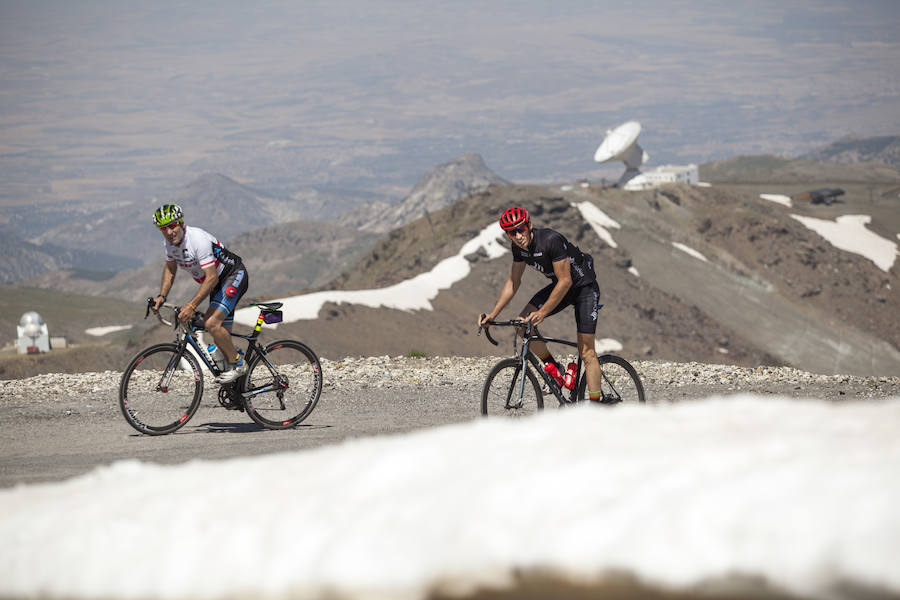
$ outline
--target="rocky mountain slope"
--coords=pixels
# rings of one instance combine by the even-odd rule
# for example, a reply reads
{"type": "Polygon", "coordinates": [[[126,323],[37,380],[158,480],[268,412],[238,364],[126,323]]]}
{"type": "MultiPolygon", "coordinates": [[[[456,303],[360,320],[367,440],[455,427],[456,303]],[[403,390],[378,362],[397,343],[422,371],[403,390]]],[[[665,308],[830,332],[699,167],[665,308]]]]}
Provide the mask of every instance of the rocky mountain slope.
{"type": "Polygon", "coordinates": [[[489,169],[480,155],[473,153],[467,153],[455,159],[439,165],[421,176],[407,197],[394,206],[386,206],[382,203],[376,203],[368,207],[361,207],[342,217],[341,223],[357,227],[363,231],[385,233],[419,218],[428,218],[428,214],[451,204],[460,198],[466,197],[495,185],[505,185],[509,183],[489,169]]]}
{"type": "MultiPolygon", "coordinates": [[[[900,324],[894,317],[900,310],[896,265],[887,273],[859,255],[839,250],[790,216],[797,213],[832,219],[848,207],[781,206],[737,190],[673,186],[654,192],[626,192],[619,190],[578,189],[562,192],[540,187],[510,186],[488,190],[432,215],[432,226],[422,219],[394,232],[376,245],[371,255],[333,284],[338,289],[361,289],[386,286],[419,274],[451,255],[509,204],[521,204],[533,212],[536,223],[556,228],[593,255],[603,292],[600,335],[621,341],[624,355],[745,364],[786,364],[818,372],[900,373],[900,324]],[[575,205],[588,201],[620,225],[609,229],[616,247],[600,239],[575,205]],[[672,244],[685,244],[708,259],[698,260],[672,244]]],[[[423,352],[442,354],[490,352],[491,348],[473,335],[475,315],[490,308],[508,271],[508,259],[488,260],[473,254],[471,275],[436,297],[434,310],[409,313],[347,305],[327,305],[317,321],[302,321],[282,328],[311,340],[331,355],[423,352]],[[349,332],[366,330],[362,339],[349,332]]],[[[883,236],[900,231],[896,207],[880,206],[875,219],[883,236]]],[[[517,308],[544,283],[543,277],[528,278],[514,304],[517,308]]],[[[546,332],[570,334],[569,318],[555,317],[546,332]]],[[[869,200],[856,194],[848,200],[864,205],[869,200]]]]}
{"type": "MultiPolygon", "coordinates": [[[[626,357],[754,366],[764,364],[793,366],[810,372],[892,376],[900,373],[900,305],[897,263],[886,271],[861,255],[837,248],[794,216],[830,221],[847,214],[871,215],[867,229],[896,244],[900,223],[897,200],[870,195],[871,186],[897,184],[900,173],[886,166],[825,164],[806,161],[771,163],[771,157],[755,157],[702,166],[711,188],[675,185],[639,192],[593,187],[500,185],[487,188],[389,232],[338,278],[317,290],[363,290],[390,286],[427,272],[444,259],[455,255],[511,204],[527,206],[537,226],[553,226],[594,256],[604,304],[597,337],[618,340],[626,357]],[[791,194],[835,184],[847,192],[831,207],[798,202],[788,206],[762,199],[760,193],[791,194]],[[742,179],[737,166],[764,163],[742,179]]],[[[300,337],[326,357],[421,353],[432,355],[489,355],[513,350],[508,332],[496,332],[504,344],[497,350],[475,334],[476,315],[492,308],[509,268],[509,255],[491,260],[483,250],[466,255],[469,273],[432,299],[433,310],[406,311],[353,304],[326,303],[315,319],[284,323],[267,337],[300,337]]],[[[529,269],[521,290],[505,314],[512,316],[546,280],[529,269]]],[[[544,334],[568,337],[573,333],[570,313],[548,319],[544,334]]],[[[156,328],[129,341],[132,346],[170,338],[170,331],[156,328]]],[[[291,286],[267,296],[275,300],[304,286],[291,286]]],[[[264,234],[250,253],[266,256],[264,234]]]]}
{"type": "Polygon", "coordinates": [[[136,260],[95,251],[65,248],[52,244],[39,245],[26,241],[11,233],[0,236],[0,253],[3,257],[0,267],[0,283],[9,283],[25,280],[40,274],[61,269],[81,269],[88,265],[95,271],[116,271],[126,268],[134,268],[140,263],[136,260]]]}
{"type": "MultiPolygon", "coordinates": [[[[322,286],[353,265],[369,251],[379,236],[330,223],[306,221],[291,221],[254,230],[227,240],[226,245],[243,258],[250,274],[251,287],[249,297],[259,297],[322,286]]],[[[80,270],[65,269],[45,273],[27,280],[24,285],[47,289],[135,301],[157,294],[164,260],[162,237],[158,234],[146,251],[149,256],[152,252],[155,258],[142,267],[123,270],[103,277],[80,270]]],[[[185,273],[178,273],[170,296],[175,301],[186,301],[196,292],[196,283],[185,273]]]]}
{"type": "MultiPolygon", "coordinates": [[[[287,199],[260,193],[220,174],[204,174],[166,201],[178,203],[185,209],[187,224],[195,223],[218,236],[243,257],[251,272],[252,294],[256,296],[317,287],[332,280],[366,253],[382,232],[450,204],[460,197],[493,185],[508,183],[488,169],[479,155],[470,153],[441,165],[422,176],[405,200],[395,205],[353,193],[312,191],[287,199]],[[342,215],[339,225],[320,221],[342,215]],[[316,216],[319,220],[308,220],[307,215],[316,216]]],[[[24,285],[133,300],[158,291],[162,239],[149,222],[153,209],[162,199],[145,206],[130,204],[101,213],[93,219],[86,217],[48,229],[37,240],[57,239],[74,247],[95,248],[99,236],[108,250],[141,257],[120,259],[116,269],[108,268],[109,261],[89,260],[89,250],[69,250],[70,261],[53,260],[39,250],[53,248],[49,244],[17,246],[7,255],[15,258],[26,250],[39,258],[27,262],[28,268],[22,271],[19,260],[10,260],[6,282],[24,281],[24,285]],[[142,267],[118,271],[136,262],[148,263],[142,267]]],[[[189,295],[193,284],[185,276],[175,280],[174,297],[189,295]]]]}
{"type": "Polygon", "coordinates": [[[900,169],[900,136],[884,136],[864,138],[848,136],[838,140],[831,144],[801,157],[807,160],[834,163],[855,164],[865,162],[879,162],[900,169]]]}
{"type": "MultiPolygon", "coordinates": [[[[127,261],[142,263],[156,258],[148,250],[158,246],[159,235],[152,223],[152,214],[155,208],[164,203],[178,203],[184,208],[186,223],[197,224],[225,241],[246,232],[278,224],[300,220],[308,221],[333,219],[351,207],[372,200],[371,195],[349,192],[324,192],[310,188],[291,197],[279,197],[249,188],[222,174],[207,173],[196,179],[170,197],[152,198],[91,211],[84,211],[75,218],[67,219],[33,234],[31,241],[37,245],[51,244],[74,250],[88,251],[122,257],[127,261]]],[[[80,268],[102,271],[107,266],[86,261],[80,268]]]]}

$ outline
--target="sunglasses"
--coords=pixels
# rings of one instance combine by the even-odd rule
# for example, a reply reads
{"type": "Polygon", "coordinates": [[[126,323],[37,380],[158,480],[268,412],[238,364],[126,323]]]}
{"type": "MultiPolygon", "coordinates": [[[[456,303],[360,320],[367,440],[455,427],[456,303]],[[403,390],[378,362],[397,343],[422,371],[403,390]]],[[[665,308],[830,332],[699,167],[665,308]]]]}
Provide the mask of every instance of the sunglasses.
{"type": "Polygon", "coordinates": [[[507,235],[511,237],[518,234],[523,233],[528,229],[528,225],[522,225],[512,229],[505,230],[507,235]]]}
{"type": "Polygon", "coordinates": [[[159,226],[160,231],[170,231],[175,229],[181,224],[177,221],[174,221],[162,226],[159,226]]]}

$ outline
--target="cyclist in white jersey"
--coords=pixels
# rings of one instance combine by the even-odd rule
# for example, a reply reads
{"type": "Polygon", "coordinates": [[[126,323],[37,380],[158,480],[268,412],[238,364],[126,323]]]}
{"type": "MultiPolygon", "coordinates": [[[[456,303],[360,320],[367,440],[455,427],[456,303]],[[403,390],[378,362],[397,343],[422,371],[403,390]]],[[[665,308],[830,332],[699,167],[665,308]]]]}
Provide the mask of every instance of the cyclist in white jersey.
{"type": "Polygon", "coordinates": [[[227,249],[216,237],[202,229],[184,224],[183,212],[180,206],[167,203],[154,212],[154,222],[165,238],[166,263],[162,273],[160,293],[154,300],[153,311],[157,311],[166,300],[179,267],[187,269],[200,286],[193,298],[183,306],[178,316],[179,320],[186,322],[192,318],[201,302],[208,297],[210,306],[206,309],[204,326],[227,359],[230,367],[215,380],[219,383],[229,383],[245,373],[247,368],[242,355],[235,349],[230,334],[233,324],[233,315],[237,303],[246,291],[249,283],[248,275],[240,257],[227,249]]]}

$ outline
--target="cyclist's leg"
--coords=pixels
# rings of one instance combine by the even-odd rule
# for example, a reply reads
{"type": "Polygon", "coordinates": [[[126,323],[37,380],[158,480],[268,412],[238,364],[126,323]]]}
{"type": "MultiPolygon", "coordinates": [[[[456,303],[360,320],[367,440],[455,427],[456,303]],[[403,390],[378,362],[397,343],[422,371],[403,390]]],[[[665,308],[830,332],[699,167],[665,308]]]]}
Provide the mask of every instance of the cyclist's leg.
{"type": "MultiPolygon", "coordinates": [[[[519,315],[520,317],[524,317],[532,313],[542,307],[549,297],[556,284],[552,283],[538,291],[531,299],[519,315]]],[[[545,363],[549,360],[556,362],[544,342],[531,342],[531,350],[545,363]]],[[[570,290],[547,316],[551,317],[571,305],[575,296],[573,293],[576,290],[570,290]]]]}
{"type": "Polygon", "coordinates": [[[213,291],[210,297],[209,307],[206,314],[206,329],[212,336],[217,345],[221,350],[227,361],[234,363],[238,355],[232,341],[231,332],[233,325],[233,316],[236,305],[248,288],[249,278],[245,268],[239,266],[234,272],[219,283],[213,291]]]}
{"type": "Polygon", "coordinates": [[[599,286],[595,281],[593,284],[580,288],[574,299],[575,316],[576,321],[578,348],[585,370],[589,398],[599,400],[602,396],[601,388],[602,382],[602,371],[596,354],[595,343],[595,336],[598,314],[599,286]]]}
{"type": "Polygon", "coordinates": [[[219,347],[225,357],[231,360],[235,353],[234,346],[230,339],[230,333],[228,329],[223,326],[223,322],[226,317],[226,313],[219,307],[210,305],[206,312],[205,319],[205,329],[209,332],[217,346],[219,347]]]}
{"type": "MultiPolygon", "coordinates": [[[[541,308],[549,297],[556,284],[550,284],[537,292],[521,312],[519,316],[524,317],[533,312],[541,308]]],[[[540,358],[545,363],[549,360],[554,360],[545,343],[539,341],[535,341],[530,344],[531,351],[540,358]]],[[[570,290],[548,316],[554,315],[561,311],[572,303],[571,292],[570,290]]]]}

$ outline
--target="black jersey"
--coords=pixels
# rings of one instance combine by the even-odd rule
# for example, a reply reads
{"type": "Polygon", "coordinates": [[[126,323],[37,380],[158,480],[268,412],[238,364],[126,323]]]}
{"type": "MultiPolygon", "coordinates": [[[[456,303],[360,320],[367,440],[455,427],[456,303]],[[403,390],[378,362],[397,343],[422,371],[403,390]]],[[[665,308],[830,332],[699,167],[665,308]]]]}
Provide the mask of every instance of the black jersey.
{"type": "Polygon", "coordinates": [[[533,239],[527,250],[523,250],[512,242],[513,261],[518,262],[524,262],[537,270],[556,283],[558,279],[555,274],[552,263],[564,259],[568,259],[570,267],[570,274],[573,288],[591,284],[596,280],[592,258],[589,254],[581,252],[579,248],[570,242],[562,235],[554,230],[547,228],[534,228],[533,233],[533,239]]]}

